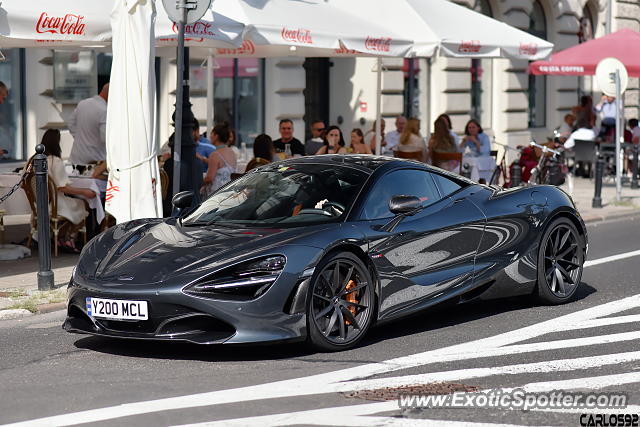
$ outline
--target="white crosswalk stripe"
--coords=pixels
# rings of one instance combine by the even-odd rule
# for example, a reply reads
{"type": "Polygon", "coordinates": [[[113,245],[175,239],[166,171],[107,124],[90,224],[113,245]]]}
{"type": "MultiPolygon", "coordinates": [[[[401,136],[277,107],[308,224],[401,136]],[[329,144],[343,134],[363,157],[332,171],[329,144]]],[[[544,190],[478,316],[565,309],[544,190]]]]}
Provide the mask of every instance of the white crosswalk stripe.
{"type": "MultiPolygon", "coordinates": [[[[240,403],[262,400],[289,398],[430,383],[497,378],[510,387],[501,387],[501,391],[506,393],[517,388],[532,392],[544,392],[556,390],[597,390],[640,383],[640,371],[620,372],[607,375],[588,375],[587,371],[596,368],[622,366],[640,360],[640,351],[634,351],[550,360],[545,355],[549,350],[566,349],[587,349],[602,353],[610,343],[629,343],[630,348],[638,348],[640,331],[609,333],[607,329],[613,325],[628,326],[640,323],[640,314],[620,314],[640,307],[640,294],[595,306],[518,329],[492,336],[447,347],[384,361],[311,376],[245,387],[132,403],[38,419],[11,425],[16,426],[75,425],[172,410],[240,403]],[[517,383],[518,375],[536,375],[556,373],[558,380],[517,383]],[[506,364],[500,358],[524,354],[539,359],[530,363],[506,364]],[[489,367],[466,368],[456,367],[456,363],[490,360],[489,367]],[[408,369],[419,369],[427,372],[418,374],[379,377],[408,369]],[[576,338],[562,336],[570,331],[583,331],[589,335],[576,338]],[[437,364],[446,364],[447,370],[428,372],[429,367],[437,364]]],[[[409,420],[397,417],[399,410],[398,401],[367,403],[360,401],[350,401],[344,403],[359,403],[345,406],[207,422],[193,425],[202,426],[234,425],[251,426],[274,426],[298,424],[323,425],[406,425],[473,426],[481,424],[463,421],[447,421],[432,419],[409,420]]],[[[556,412],[573,413],[568,409],[556,412]]]]}

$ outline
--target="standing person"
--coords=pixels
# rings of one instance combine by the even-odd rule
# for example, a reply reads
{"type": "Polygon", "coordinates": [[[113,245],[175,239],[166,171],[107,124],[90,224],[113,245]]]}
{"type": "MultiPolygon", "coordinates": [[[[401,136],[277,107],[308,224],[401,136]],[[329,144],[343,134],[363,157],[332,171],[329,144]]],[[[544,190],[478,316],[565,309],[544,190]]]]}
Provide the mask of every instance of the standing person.
{"type": "Polygon", "coordinates": [[[406,125],[407,121],[406,117],[402,116],[398,116],[395,121],[395,125],[396,129],[387,133],[385,136],[386,144],[385,150],[383,150],[385,154],[391,154],[396,148],[399,143],[401,134],[402,134],[406,125]]]}
{"type": "Polygon", "coordinates": [[[364,136],[362,130],[359,128],[354,128],[351,133],[351,140],[350,145],[352,150],[352,154],[372,154],[370,147],[364,143],[364,136]]]}
{"type": "MultiPolygon", "coordinates": [[[[364,135],[364,139],[365,143],[369,146],[372,152],[375,153],[377,144],[376,129],[376,121],[374,121],[371,129],[364,135]]],[[[381,132],[382,136],[381,141],[381,153],[385,151],[386,142],[385,135],[385,128],[386,124],[384,119],[382,119],[381,124],[381,132]]]]}
{"type": "Polygon", "coordinates": [[[274,140],[273,144],[276,151],[282,153],[289,155],[288,151],[291,153],[290,156],[296,155],[303,156],[305,155],[305,148],[301,141],[293,136],[294,128],[292,120],[288,119],[282,119],[279,124],[279,130],[281,138],[274,140]]]}
{"type": "Polygon", "coordinates": [[[420,134],[420,120],[413,118],[409,119],[401,136],[396,151],[403,152],[420,152],[420,161],[426,162],[427,158],[427,151],[424,140],[420,134]]]}
{"type": "Polygon", "coordinates": [[[434,124],[434,131],[429,139],[428,150],[429,155],[428,156],[431,160],[433,165],[449,171],[455,171],[459,170],[459,162],[456,160],[451,160],[440,163],[433,162],[433,153],[451,153],[459,151],[454,139],[452,135],[450,134],[446,120],[441,116],[434,124]]]}
{"type": "Polygon", "coordinates": [[[208,158],[208,171],[203,181],[203,197],[206,197],[213,193],[231,180],[231,174],[235,173],[237,165],[237,159],[233,150],[227,145],[229,137],[229,128],[222,124],[218,124],[213,129],[211,133],[211,140],[216,149],[208,158]]]}
{"type": "Polygon", "coordinates": [[[320,148],[316,154],[320,155],[323,154],[346,154],[347,152],[345,147],[345,143],[342,132],[338,126],[329,126],[326,132],[326,135],[324,141],[324,145],[320,148]]]}
{"type": "Polygon", "coordinates": [[[106,83],[102,88],[99,94],[79,102],[77,107],[69,118],[68,125],[70,132],[74,138],[74,142],[71,150],[70,161],[75,164],[86,164],[106,160],[106,123],[109,83],[106,83]]]}
{"type": "Polygon", "coordinates": [[[443,119],[445,120],[446,124],[450,134],[454,139],[455,145],[459,145],[460,141],[460,137],[457,133],[453,131],[451,119],[449,115],[445,113],[443,113],[437,117],[436,121],[442,118],[443,119]]]}
{"type": "Polygon", "coordinates": [[[89,199],[95,198],[97,196],[95,192],[86,188],[80,188],[69,185],[70,181],[65,169],[64,163],[61,158],[60,135],[60,131],[56,129],[48,129],[44,134],[41,142],[44,146],[48,164],[48,174],[55,184],[57,188],[57,211],[58,215],[67,219],[71,224],[64,228],[58,239],[58,245],[72,252],[78,253],[80,252],[75,243],[77,233],[81,226],[82,220],[89,216],[82,199],[69,197],[68,195],[79,196],[89,199]]]}
{"type": "Polygon", "coordinates": [[[325,131],[325,123],[320,120],[314,120],[311,124],[310,130],[313,137],[306,141],[305,146],[305,155],[314,155],[323,145],[324,140],[323,139],[325,131]]]}

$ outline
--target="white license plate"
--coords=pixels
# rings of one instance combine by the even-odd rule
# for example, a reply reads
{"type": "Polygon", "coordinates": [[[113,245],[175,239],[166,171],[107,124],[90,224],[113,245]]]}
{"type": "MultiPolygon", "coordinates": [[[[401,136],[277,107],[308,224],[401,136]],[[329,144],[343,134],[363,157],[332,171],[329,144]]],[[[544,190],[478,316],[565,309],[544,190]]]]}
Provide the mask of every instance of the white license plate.
{"type": "Polygon", "coordinates": [[[128,320],[148,320],[147,301],[118,300],[98,298],[86,297],[87,314],[92,317],[109,319],[128,320]]]}

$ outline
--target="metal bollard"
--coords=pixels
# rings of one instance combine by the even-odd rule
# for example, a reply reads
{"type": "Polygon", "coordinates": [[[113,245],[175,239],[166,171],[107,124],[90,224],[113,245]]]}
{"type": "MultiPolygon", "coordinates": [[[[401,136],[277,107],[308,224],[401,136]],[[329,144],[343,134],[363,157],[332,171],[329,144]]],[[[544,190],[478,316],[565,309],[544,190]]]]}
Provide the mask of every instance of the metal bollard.
{"type": "Polygon", "coordinates": [[[595,192],[594,196],[592,200],[592,208],[602,208],[602,198],[601,200],[602,183],[604,168],[604,159],[598,154],[595,167],[595,192]]]}
{"type": "Polygon", "coordinates": [[[516,162],[512,165],[511,172],[511,180],[510,184],[511,188],[519,186],[521,183],[522,176],[522,172],[521,167],[518,162],[516,162]]]}
{"type": "Polygon", "coordinates": [[[634,144],[633,147],[632,151],[633,155],[632,165],[632,169],[631,188],[635,189],[639,188],[638,181],[638,162],[639,148],[639,144],[634,144]]]}
{"type": "Polygon", "coordinates": [[[42,144],[36,146],[36,154],[33,160],[35,169],[36,183],[37,219],[39,263],[39,270],[37,274],[38,290],[49,290],[54,288],[54,275],[51,269],[51,242],[49,213],[48,192],[48,169],[47,156],[44,154],[45,148],[42,144]]]}

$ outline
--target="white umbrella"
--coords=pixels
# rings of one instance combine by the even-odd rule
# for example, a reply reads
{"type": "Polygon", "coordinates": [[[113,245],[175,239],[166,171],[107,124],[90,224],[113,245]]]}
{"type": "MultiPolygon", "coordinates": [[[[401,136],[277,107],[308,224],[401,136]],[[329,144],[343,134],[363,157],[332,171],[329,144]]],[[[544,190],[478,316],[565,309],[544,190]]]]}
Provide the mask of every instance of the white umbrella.
{"type": "Polygon", "coordinates": [[[111,28],[108,17],[114,3],[103,0],[57,0],[53,1],[31,0],[3,0],[0,5],[0,46],[4,48],[15,47],[37,47],[80,46],[95,43],[109,42],[111,38],[111,28]]]}
{"type": "MultiPolygon", "coordinates": [[[[447,0],[395,0],[391,2],[387,0],[330,0],[331,4],[345,12],[358,11],[361,18],[372,21],[383,22],[393,28],[401,28],[403,36],[413,41],[410,51],[406,56],[413,57],[431,57],[438,54],[443,56],[456,57],[484,58],[501,57],[516,59],[536,60],[547,57],[552,52],[553,44],[518,29],[447,0]]],[[[381,80],[380,75],[382,67],[379,58],[377,68],[378,96],[376,118],[376,134],[380,135],[381,117],[381,80]]],[[[381,138],[377,138],[376,153],[380,153],[381,138]]]]}
{"type": "Polygon", "coordinates": [[[152,60],[155,56],[154,25],[156,14],[154,2],[150,0],[117,0],[110,18],[113,31],[113,58],[107,115],[107,128],[106,133],[109,174],[106,199],[106,209],[121,223],[132,219],[162,216],[161,193],[155,136],[155,73],[152,60]]]}

